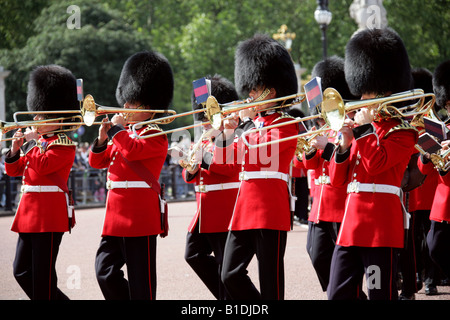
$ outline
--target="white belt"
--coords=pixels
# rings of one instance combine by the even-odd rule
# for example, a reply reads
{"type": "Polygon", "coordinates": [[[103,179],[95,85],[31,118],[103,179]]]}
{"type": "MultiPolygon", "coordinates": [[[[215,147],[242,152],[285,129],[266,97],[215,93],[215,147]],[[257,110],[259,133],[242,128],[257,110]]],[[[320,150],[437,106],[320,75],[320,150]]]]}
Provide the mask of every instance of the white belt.
{"type": "Polygon", "coordinates": [[[205,193],[211,191],[215,191],[231,189],[235,189],[239,188],[240,184],[240,182],[234,182],[230,183],[217,184],[207,185],[199,185],[195,186],[195,192],[205,193]]]}
{"type": "Polygon", "coordinates": [[[244,171],[239,173],[239,179],[241,180],[264,179],[279,179],[284,181],[287,182],[289,181],[289,177],[288,174],[272,171],[254,171],[248,172],[244,171]]]}
{"type": "Polygon", "coordinates": [[[37,185],[39,186],[26,185],[22,185],[21,190],[21,192],[25,193],[30,192],[65,192],[57,186],[52,186],[44,185],[46,186],[37,185]]]}
{"type": "Polygon", "coordinates": [[[113,189],[122,188],[126,189],[131,188],[152,188],[146,182],[142,181],[112,181],[108,180],[106,184],[106,188],[109,190],[113,189]]]}
{"type": "Polygon", "coordinates": [[[330,177],[326,175],[322,175],[320,176],[318,177],[320,178],[313,180],[315,181],[315,185],[330,184],[330,177]]]}
{"type": "Polygon", "coordinates": [[[401,193],[401,188],[395,186],[382,184],[374,184],[366,183],[354,182],[350,182],[347,187],[347,193],[371,192],[374,193],[385,193],[394,194],[400,197],[401,193]]]}

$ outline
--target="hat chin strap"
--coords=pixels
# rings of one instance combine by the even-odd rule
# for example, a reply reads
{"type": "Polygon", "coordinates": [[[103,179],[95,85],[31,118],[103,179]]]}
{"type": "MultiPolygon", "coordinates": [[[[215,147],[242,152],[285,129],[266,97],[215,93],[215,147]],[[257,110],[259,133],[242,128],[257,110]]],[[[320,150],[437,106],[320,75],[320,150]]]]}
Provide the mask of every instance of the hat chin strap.
{"type": "Polygon", "coordinates": [[[262,92],[260,96],[255,99],[254,102],[262,101],[263,100],[270,94],[271,90],[267,88],[265,88],[263,92],[262,92]]]}

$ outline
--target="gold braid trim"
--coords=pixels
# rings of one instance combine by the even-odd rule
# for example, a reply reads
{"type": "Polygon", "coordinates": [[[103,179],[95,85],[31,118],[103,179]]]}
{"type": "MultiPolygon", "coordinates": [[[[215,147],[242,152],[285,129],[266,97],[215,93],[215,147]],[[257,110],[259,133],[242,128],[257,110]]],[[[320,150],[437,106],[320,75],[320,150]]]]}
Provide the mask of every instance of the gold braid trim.
{"type": "Polygon", "coordinates": [[[162,131],[160,132],[164,131],[156,124],[150,124],[146,126],[139,135],[143,135],[149,131],[155,130],[158,131],[162,131]]]}
{"type": "Polygon", "coordinates": [[[64,133],[59,133],[58,136],[58,138],[49,144],[47,148],[48,148],[55,145],[70,146],[75,146],[75,143],[64,133]]]}
{"type": "Polygon", "coordinates": [[[413,126],[407,122],[401,119],[402,123],[390,129],[386,135],[384,136],[386,137],[390,134],[395,131],[402,130],[412,130],[418,133],[418,130],[413,126]]]}
{"type": "Polygon", "coordinates": [[[273,123],[274,123],[280,120],[288,118],[291,119],[295,119],[294,117],[284,112],[278,111],[276,112],[281,115],[272,122],[273,123]]]}

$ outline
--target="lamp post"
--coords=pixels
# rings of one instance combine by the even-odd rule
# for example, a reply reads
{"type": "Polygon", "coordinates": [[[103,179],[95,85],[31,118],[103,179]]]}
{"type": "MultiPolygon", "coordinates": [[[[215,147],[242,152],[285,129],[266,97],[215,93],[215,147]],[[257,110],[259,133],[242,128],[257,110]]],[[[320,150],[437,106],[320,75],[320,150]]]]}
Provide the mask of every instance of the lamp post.
{"type": "Polygon", "coordinates": [[[327,47],[326,32],[327,28],[330,23],[332,18],[332,14],[328,9],[328,0],[317,0],[318,7],[317,8],[314,13],[315,20],[316,20],[319,25],[322,32],[322,38],[321,36],[323,51],[323,58],[324,60],[327,56],[327,47]]]}

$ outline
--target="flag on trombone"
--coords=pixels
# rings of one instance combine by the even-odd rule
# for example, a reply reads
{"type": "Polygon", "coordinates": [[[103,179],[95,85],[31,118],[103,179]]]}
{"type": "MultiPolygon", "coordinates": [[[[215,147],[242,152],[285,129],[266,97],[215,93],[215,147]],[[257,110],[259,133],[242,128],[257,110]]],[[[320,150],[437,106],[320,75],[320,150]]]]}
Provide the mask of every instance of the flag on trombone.
{"type": "Polygon", "coordinates": [[[193,85],[194,93],[196,100],[197,104],[201,104],[206,102],[210,94],[209,95],[210,89],[210,81],[203,77],[203,78],[193,81],[193,85]],[[209,81],[209,85],[208,87],[208,83],[209,81]]]}
{"type": "Polygon", "coordinates": [[[83,102],[83,79],[78,79],[76,80],[77,88],[77,100],[81,102],[82,100],[83,102]]]}
{"type": "Polygon", "coordinates": [[[319,105],[320,105],[323,99],[323,97],[321,85],[321,79],[320,77],[316,77],[312,79],[312,80],[305,84],[304,88],[305,90],[306,96],[308,103],[310,111],[319,105]]]}

